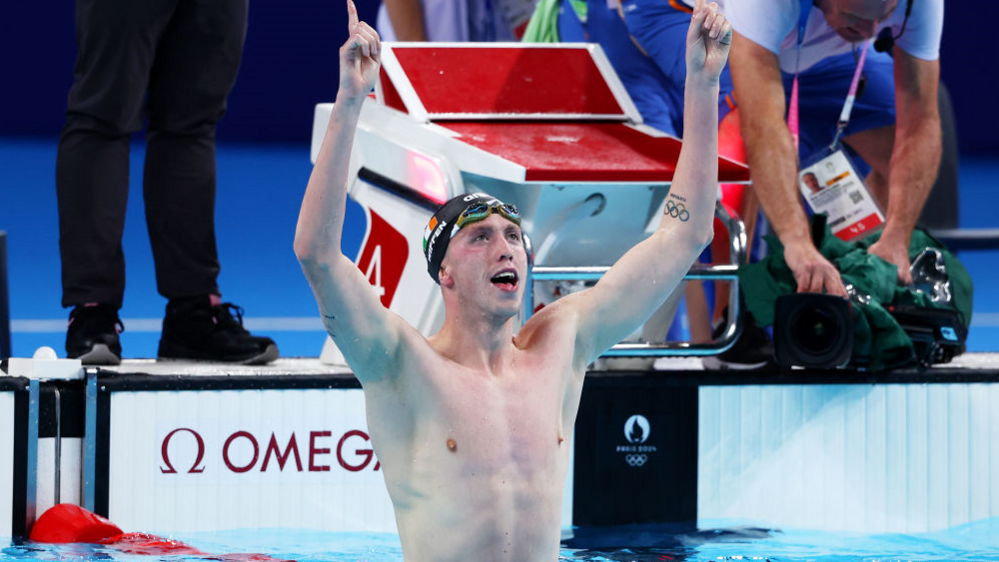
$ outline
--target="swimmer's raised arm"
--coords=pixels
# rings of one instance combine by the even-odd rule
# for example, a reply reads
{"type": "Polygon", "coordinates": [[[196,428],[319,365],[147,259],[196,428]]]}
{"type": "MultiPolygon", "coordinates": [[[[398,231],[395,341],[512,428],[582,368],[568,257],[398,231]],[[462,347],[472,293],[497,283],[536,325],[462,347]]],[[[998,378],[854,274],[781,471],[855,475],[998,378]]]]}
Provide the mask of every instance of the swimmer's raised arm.
{"type": "Polygon", "coordinates": [[[731,26],[715,4],[705,5],[704,0],[699,0],[696,4],[686,41],[687,74],[685,88],[684,122],[685,126],[683,144],[660,226],[654,234],[627,252],[592,289],[572,295],[572,301],[565,303],[577,313],[576,365],[584,366],[637,329],[666,299],[675,289],[696,258],[711,240],[718,179],[717,146],[719,76],[725,64],[731,39],[731,26]]]}
{"type": "Polygon", "coordinates": [[[380,65],[381,45],[377,32],[364,22],[359,22],[353,1],[347,0],[350,36],[339,52],[340,82],[336,100],[322,146],[306,189],[296,231],[294,249],[315,296],[327,330],[350,363],[362,383],[395,372],[393,363],[405,323],[382,305],[367,281],[352,261],[341,253],[341,240],[344,220],[349,162],[356,128],[362,104],[375,83],[380,65]]]}

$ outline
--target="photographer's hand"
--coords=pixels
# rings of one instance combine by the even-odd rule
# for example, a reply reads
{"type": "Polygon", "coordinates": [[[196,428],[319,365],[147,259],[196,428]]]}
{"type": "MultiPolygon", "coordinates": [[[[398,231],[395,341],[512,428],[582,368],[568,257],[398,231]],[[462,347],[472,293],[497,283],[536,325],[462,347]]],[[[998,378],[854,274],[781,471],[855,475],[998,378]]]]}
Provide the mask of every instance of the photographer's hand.
{"type": "Polygon", "coordinates": [[[901,285],[908,285],[913,283],[910,268],[910,264],[908,255],[907,244],[894,241],[890,236],[886,239],[887,231],[880,240],[869,247],[869,253],[874,254],[897,267],[897,282],[901,285]]]}
{"type": "Polygon", "coordinates": [[[847,298],[848,296],[838,271],[825,257],[821,255],[811,242],[807,241],[802,243],[793,243],[785,245],[784,258],[796,281],[798,293],[810,292],[817,293],[826,293],[847,298]]]}

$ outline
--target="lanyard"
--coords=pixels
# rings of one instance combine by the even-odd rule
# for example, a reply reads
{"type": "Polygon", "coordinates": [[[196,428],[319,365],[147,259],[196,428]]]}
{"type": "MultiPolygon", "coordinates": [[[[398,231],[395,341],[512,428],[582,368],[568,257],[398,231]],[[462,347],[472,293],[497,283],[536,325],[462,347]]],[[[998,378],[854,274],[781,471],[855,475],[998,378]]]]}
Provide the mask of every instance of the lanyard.
{"type": "MultiPolygon", "coordinates": [[[[812,0],[802,0],[800,7],[795,70],[789,106],[788,123],[796,151],[799,146],[799,105],[798,101],[799,93],[798,81],[800,58],[800,51],[812,5],[812,0]]],[[[849,121],[866,58],[870,40],[863,43],[857,66],[845,101],[838,120],[836,133],[829,148],[834,148],[838,143],[849,121]]]]}

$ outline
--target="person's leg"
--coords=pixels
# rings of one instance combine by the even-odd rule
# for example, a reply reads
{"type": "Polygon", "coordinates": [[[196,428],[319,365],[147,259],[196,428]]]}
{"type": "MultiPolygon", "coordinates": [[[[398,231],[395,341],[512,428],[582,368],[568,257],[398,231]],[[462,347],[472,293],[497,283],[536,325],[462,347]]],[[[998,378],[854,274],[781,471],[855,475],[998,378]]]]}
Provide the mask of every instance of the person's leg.
{"type": "Polygon", "coordinates": [[[77,0],[76,11],[78,56],[74,68],[74,83],[69,93],[66,122],[60,137],[56,165],[56,182],[60,227],[60,248],[62,263],[63,307],[96,302],[121,307],[125,278],[124,258],[121,245],[128,191],[129,161],[129,134],[141,128],[141,114],[148,76],[163,18],[164,2],[145,2],[77,0]]]}
{"type": "MultiPolygon", "coordinates": [[[[623,0],[620,5],[620,12],[630,38],[636,47],[658,71],[662,77],[659,82],[664,85],[660,95],[666,98],[673,121],[674,134],[682,137],[683,123],[684,89],[686,76],[685,55],[687,33],[692,15],[692,10],[678,0],[667,1],[657,0],[623,0]]],[[[720,76],[719,119],[724,118],[734,105],[731,95],[732,85],[727,65],[720,76]]]]}
{"type": "Polygon", "coordinates": [[[59,218],[63,295],[62,306],[74,306],[67,331],[66,348],[68,357],[81,359],[85,364],[116,364],[120,362],[121,350],[118,333],[123,328],[117,313],[122,304],[125,282],[125,261],[121,243],[128,195],[129,159],[129,134],[141,128],[141,110],[156,44],[172,2],[142,2],[78,0],[75,10],[78,54],[74,69],[74,83],[69,93],[66,122],[60,137],[56,162],[56,183],[59,218]]]}
{"type": "Polygon", "coordinates": [[[894,145],[895,125],[887,125],[855,133],[845,138],[844,142],[852,148],[872,168],[864,181],[871,190],[882,209],[887,209],[888,201],[888,175],[892,150],[894,145]]]}
{"type": "Polygon", "coordinates": [[[560,0],[558,20],[558,33],[560,42],[585,42],[589,41],[585,28],[569,0],[560,0]]]}
{"type": "Polygon", "coordinates": [[[150,79],[148,106],[149,131],[144,176],[144,191],[147,223],[156,267],[158,291],[169,299],[190,297],[219,292],[216,282],[219,271],[214,224],[216,180],[215,128],[225,111],[227,97],[235,82],[245,37],[247,0],[197,0],[179,4],[161,41],[150,79]]]}
{"type": "Polygon", "coordinates": [[[254,364],[270,362],[278,357],[277,346],[268,338],[251,336],[242,326],[242,308],[222,302],[217,283],[219,270],[214,223],[216,189],[215,126],[225,113],[227,97],[233,86],[239,69],[247,22],[248,0],[192,0],[179,5],[160,43],[149,86],[148,113],[149,131],[144,180],[146,215],[154,257],[159,292],[169,299],[158,354],[160,358],[204,360],[254,364]]]}
{"type": "Polygon", "coordinates": [[[888,183],[891,155],[894,147],[895,129],[895,104],[894,67],[892,58],[872,50],[868,52],[868,61],[864,69],[864,90],[859,92],[843,142],[857,153],[871,169],[865,180],[879,204],[886,210],[888,202],[888,183]]]}
{"type": "MultiPolygon", "coordinates": [[[[759,213],[759,201],[751,185],[735,184],[721,184],[722,203],[730,215],[742,221],[746,232],[747,244],[751,244],[754,239],[757,218],[759,213]]],[[[741,134],[738,110],[733,110],[720,121],[718,137],[719,155],[740,162],[747,162],[745,149],[741,134]]],[[[731,234],[716,221],[715,226],[716,234],[710,245],[714,263],[729,263],[731,259],[731,234]],[[718,236],[723,232],[726,236],[718,236]]],[[[715,291],[715,301],[711,316],[712,324],[716,325],[725,319],[730,295],[730,282],[719,281],[714,283],[715,291]]],[[[747,247],[746,258],[748,260],[750,253],[747,247]]]]}
{"type": "Polygon", "coordinates": [[[674,88],[669,79],[646,54],[642,52],[631,36],[625,22],[617,10],[608,7],[604,0],[589,0],[586,26],[586,40],[600,45],[639,112],[645,124],[671,135],[680,136],[679,125],[682,121],[682,105],[679,112],[675,97],[671,92],[674,88]]]}
{"type": "Polygon", "coordinates": [[[699,281],[687,282],[684,293],[691,343],[709,343],[712,339],[711,324],[705,320],[710,318],[711,314],[703,282],[699,281]]]}
{"type": "MultiPolygon", "coordinates": [[[[857,53],[845,53],[824,60],[801,74],[799,80],[800,156],[803,160],[831,143],[835,135],[839,117],[853,77],[857,62],[857,53]]],[[[893,61],[886,53],[878,53],[870,48],[863,72],[862,87],[858,91],[843,142],[859,153],[862,148],[867,155],[860,154],[866,164],[877,169],[880,174],[887,177],[887,165],[893,142],[893,131],[891,137],[891,144],[883,145],[888,138],[883,131],[866,135],[862,133],[895,125],[893,61]]],[[[792,75],[785,75],[785,94],[790,95],[792,75]]]]}

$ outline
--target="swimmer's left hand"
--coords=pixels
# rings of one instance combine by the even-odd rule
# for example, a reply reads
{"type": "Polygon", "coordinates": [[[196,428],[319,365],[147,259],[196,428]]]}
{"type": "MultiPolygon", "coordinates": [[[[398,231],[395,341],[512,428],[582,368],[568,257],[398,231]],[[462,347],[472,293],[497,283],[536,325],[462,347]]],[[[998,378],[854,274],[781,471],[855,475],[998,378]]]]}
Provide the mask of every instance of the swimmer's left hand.
{"type": "Polygon", "coordinates": [[[715,2],[705,5],[705,0],[697,0],[687,35],[686,44],[686,57],[688,77],[702,78],[713,84],[717,84],[719,76],[726,63],[732,39],[732,26],[715,2]]]}
{"type": "Polygon", "coordinates": [[[340,50],[340,90],[338,94],[338,100],[351,99],[363,99],[372,89],[378,76],[380,66],[381,44],[379,35],[368,23],[359,20],[353,0],[347,0],[349,37],[340,50]]]}
{"type": "Polygon", "coordinates": [[[911,273],[909,269],[910,265],[907,248],[908,244],[901,242],[896,242],[891,239],[885,239],[884,234],[880,240],[869,247],[869,253],[879,256],[886,261],[895,265],[898,271],[897,282],[901,285],[910,285],[912,281],[911,273]]]}

